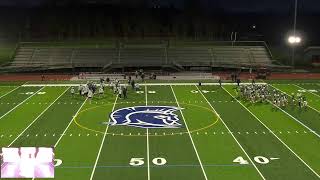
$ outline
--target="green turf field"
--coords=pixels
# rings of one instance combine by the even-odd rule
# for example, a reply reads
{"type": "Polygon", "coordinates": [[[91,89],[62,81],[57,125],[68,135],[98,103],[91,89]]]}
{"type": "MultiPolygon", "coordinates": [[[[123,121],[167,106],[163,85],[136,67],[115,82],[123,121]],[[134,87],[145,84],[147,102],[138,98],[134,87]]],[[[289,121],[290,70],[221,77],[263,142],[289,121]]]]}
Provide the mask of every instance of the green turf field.
{"type": "Polygon", "coordinates": [[[320,179],[320,86],[317,82],[302,84],[293,84],[272,82],[272,87],[288,94],[300,92],[306,96],[309,102],[306,110],[291,106],[283,108],[277,107],[269,103],[260,103],[252,104],[236,97],[235,85],[225,85],[221,87],[217,85],[173,84],[149,84],[142,86],[140,91],[129,90],[127,99],[117,98],[108,87],[103,96],[96,95],[92,100],[70,93],[70,86],[66,84],[47,86],[30,82],[26,85],[0,85],[0,147],[17,147],[36,146],[55,147],[55,159],[62,164],[55,167],[55,179],[64,180],[187,180],[273,179],[285,180],[320,179]],[[139,106],[170,106],[181,108],[174,112],[178,117],[179,128],[143,128],[106,124],[109,120],[109,114],[122,108],[139,106]]]}

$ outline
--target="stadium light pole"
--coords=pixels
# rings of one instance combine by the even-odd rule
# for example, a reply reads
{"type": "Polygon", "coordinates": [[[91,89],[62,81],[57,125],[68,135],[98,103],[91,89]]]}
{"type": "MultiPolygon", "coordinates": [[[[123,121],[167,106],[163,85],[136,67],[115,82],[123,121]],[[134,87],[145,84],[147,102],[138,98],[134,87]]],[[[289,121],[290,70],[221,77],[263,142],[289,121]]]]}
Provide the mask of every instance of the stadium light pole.
{"type": "Polygon", "coordinates": [[[295,46],[299,44],[300,42],[301,44],[301,38],[297,36],[296,35],[296,28],[297,18],[297,14],[298,0],[295,0],[294,15],[294,20],[293,31],[293,35],[288,38],[288,41],[292,48],[292,51],[291,62],[293,68],[295,64],[294,62],[295,60],[295,46]]]}

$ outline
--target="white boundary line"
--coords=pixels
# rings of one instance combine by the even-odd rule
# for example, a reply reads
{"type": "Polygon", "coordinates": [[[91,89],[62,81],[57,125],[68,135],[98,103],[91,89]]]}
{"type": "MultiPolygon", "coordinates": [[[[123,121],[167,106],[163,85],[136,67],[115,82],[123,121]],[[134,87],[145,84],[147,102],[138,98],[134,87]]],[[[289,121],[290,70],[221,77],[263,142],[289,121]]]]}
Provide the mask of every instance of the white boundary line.
{"type": "Polygon", "coordinates": [[[228,91],[223,87],[224,90],[232,97],[245,109],[257,120],[271,133],[288,149],[305,165],[319,178],[320,178],[320,175],[315,172],[302,158],[298,155],[284,142],[267,126],[254,114],[245,106],[237,99],[228,91]]]}
{"type": "MultiPolygon", "coordinates": [[[[318,134],[313,130],[299,120],[287,112],[281,108],[277,106],[271,102],[270,103],[274,105],[283,112],[293,119],[300,124],[306,128],[311,132],[315,134],[316,136],[320,137],[320,135],[318,134]]],[[[277,88],[272,85],[269,86],[274,87],[272,88],[276,89],[288,95],[287,93],[277,88]]]]}
{"type": "Polygon", "coordinates": [[[180,109],[180,111],[182,118],[184,122],[190,138],[192,144],[197,157],[199,162],[204,176],[206,180],[208,180],[206,173],[203,166],[202,162],[198,153],[195,145],[190,132],[186,121],[182,111],[182,108],[181,108],[176,96],[174,91],[171,85],[170,86],[171,89],[177,104],[179,109],[180,109]]]}
{"type": "MultiPolygon", "coordinates": [[[[0,95],[0,99],[14,91],[21,87],[22,86],[19,86],[15,88],[14,89],[1,96],[0,95]]],[[[1,87],[1,86],[0,85],[0,87],[1,87]]]]}
{"type": "Polygon", "coordinates": [[[208,100],[204,95],[200,89],[199,89],[197,85],[196,87],[201,94],[208,104],[217,115],[218,117],[227,129],[229,133],[233,138],[244,153],[253,165],[259,174],[262,178],[263,179],[265,180],[265,178],[258,168],[257,167],[250,157],[239,142],[230,130],[229,128],[218,113],[217,112],[210,102],[208,100]]]}
{"type": "MultiPolygon", "coordinates": [[[[313,130],[301,122],[301,121],[294,117],[292,115],[280,108],[281,110],[289,116],[291,117],[298,122],[308,129],[312,132],[315,133],[319,138],[319,135],[313,130]]],[[[282,92],[283,93],[284,93],[289,96],[289,94],[274,86],[270,84],[270,86],[277,90],[282,92]]],[[[308,106],[308,107],[319,113],[320,113],[320,111],[319,111],[313,107],[309,105],[308,106]]]]}
{"type": "Polygon", "coordinates": [[[313,130],[307,126],[299,120],[298,119],[294,117],[290,114],[278,106],[274,104],[270,101],[268,100],[269,103],[276,107],[284,113],[293,119],[307,129],[311,132],[315,134],[316,136],[320,138],[320,135],[318,134],[313,130]]]}
{"type": "Polygon", "coordinates": [[[292,84],[295,86],[301,89],[306,90],[307,92],[312,94],[320,98],[320,95],[317,94],[309,91],[308,92],[307,89],[304,88],[296,84],[292,84]]]}
{"type": "Polygon", "coordinates": [[[86,98],[80,107],[71,120],[68,125],[60,136],[60,137],[56,143],[55,143],[54,147],[56,147],[59,143],[62,138],[69,127],[80,111],[88,99],[89,98],[86,98]]]}
{"type": "Polygon", "coordinates": [[[40,91],[44,89],[44,87],[41,88],[30,96],[28,97],[17,105],[10,110],[0,117],[0,120],[11,112],[17,108],[29,99],[35,95],[40,91]]]}
{"type": "Polygon", "coordinates": [[[66,93],[69,88],[68,88],[58,96],[48,107],[45,107],[47,108],[43,110],[31,123],[18,135],[8,146],[9,147],[25,132],[28,128],[42,116],[59,98],[60,100],[60,97],[66,93]]]}
{"type": "MultiPolygon", "coordinates": [[[[305,93],[311,93],[311,94],[316,96],[319,97],[320,97],[320,96],[314,93],[308,91],[306,89],[295,84],[292,84],[295,86],[303,90],[306,90],[307,92],[305,93]]],[[[308,107],[318,112],[319,114],[320,112],[318,109],[317,109],[309,105],[307,105],[308,107]]]]}
{"type": "MultiPolygon", "coordinates": [[[[146,128],[147,137],[146,135],[147,141],[147,166],[148,176],[148,180],[150,180],[150,160],[149,145],[149,128],[146,128]]],[[[145,105],[147,106],[148,105],[147,101],[148,102],[147,94],[148,94],[147,90],[147,86],[145,86],[145,97],[146,101],[145,105]]]]}
{"type": "MultiPolygon", "coordinates": [[[[84,84],[79,83],[76,83],[72,84],[25,84],[20,86],[25,87],[31,87],[48,86],[52,87],[69,86],[73,86],[86,85],[84,84]]],[[[183,85],[181,86],[190,85],[198,85],[198,83],[140,83],[142,84],[138,83],[142,86],[162,86],[179,85],[183,85]]],[[[203,85],[215,85],[220,86],[220,84],[218,83],[200,83],[203,85]]],[[[221,83],[224,85],[236,85],[236,83],[221,83]]],[[[253,83],[240,83],[244,85],[249,85],[253,83]]],[[[254,83],[257,84],[268,84],[266,83],[254,83]]],[[[98,86],[101,84],[95,84],[98,86]]],[[[123,85],[128,85],[126,84],[120,84],[123,85]]],[[[106,86],[108,86],[107,83],[106,86]]]]}
{"type": "MultiPolygon", "coordinates": [[[[73,121],[74,119],[78,114],[86,102],[88,98],[87,97],[80,107],[71,120],[68,125],[65,129],[64,131],[60,136],[60,137],[56,143],[55,142],[54,148],[57,147],[57,146],[61,140],[63,136],[73,121]]],[[[32,180],[36,179],[34,178],[32,178],[32,180]]]]}
{"type": "MultiPolygon", "coordinates": [[[[275,89],[276,89],[285,94],[289,96],[289,94],[280,89],[276,87],[271,84],[268,84],[275,89]]],[[[319,113],[320,113],[320,111],[309,105],[307,105],[308,107],[319,113]]],[[[288,84],[291,85],[293,84],[288,84]]]]}
{"type": "MultiPolygon", "coordinates": [[[[108,124],[105,131],[104,136],[101,142],[101,143],[97,156],[93,169],[91,174],[90,179],[91,180],[93,179],[95,171],[98,161],[100,157],[101,152],[104,144],[107,133],[109,128],[109,124],[108,124]]],[[[118,95],[117,95],[112,108],[112,111],[114,111],[116,104],[116,103],[118,99],[118,95]]],[[[110,123],[110,119],[109,117],[109,121],[110,123]]]]}

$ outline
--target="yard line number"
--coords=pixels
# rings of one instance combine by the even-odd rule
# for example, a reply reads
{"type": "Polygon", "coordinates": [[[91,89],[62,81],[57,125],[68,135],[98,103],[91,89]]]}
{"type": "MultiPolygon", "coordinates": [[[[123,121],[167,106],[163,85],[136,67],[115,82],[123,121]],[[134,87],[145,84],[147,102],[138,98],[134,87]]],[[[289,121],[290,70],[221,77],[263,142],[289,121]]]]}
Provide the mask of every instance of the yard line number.
{"type": "MultiPolygon", "coordinates": [[[[146,92],[144,91],[136,91],[137,94],[144,94],[146,92]]],[[[148,94],[155,94],[157,92],[155,91],[147,91],[148,94]]]]}
{"type": "MultiPolygon", "coordinates": [[[[30,95],[35,94],[35,92],[27,92],[23,93],[19,93],[21,94],[30,95]]],[[[42,95],[47,93],[46,92],[37,92],[38,95],[42,95]]]]}
{"type": "MultiPolygon", "coordinates": [[[[254,159],[255,162],[261,164],[267,164],[271,161],[269,160],[276,160],[280,158],[270,158],[270,159],[263,156],[255,156],[254,159]]],[[[239,156],[232,161],[235,163],[243,164],[248,164],[250,163],[241,156],[239,156]]]]}
{"type": "MultiPolygon", "coordinates": [[[[201,90],[202,93],[207,94],[205,93],[215,92],[215,91],[201,90]]],[[[200,92],[197,90],[191,90],[191,93],[196,94],[200,92]]]]}
{"type": "MultiPolygon", "coordinates": [[[[129,161],[129,165],[134,166],[140,166],[144,164],[145,162],[144,163],[144,158],[131,158],[130,163],[129,161]]],[[[167,160],[166,159],[161,157],[156,157],[158,158],[154,158],[152,161],[153,164],[159,166],[165,165],[167,162],[167,160]]]]}
{"type": "Polygon", "coordinates": [[[54,159],[55,164],[53,165],[56,167],[61,165],[62,164],[62,160],[60,159],[54,159]]]}

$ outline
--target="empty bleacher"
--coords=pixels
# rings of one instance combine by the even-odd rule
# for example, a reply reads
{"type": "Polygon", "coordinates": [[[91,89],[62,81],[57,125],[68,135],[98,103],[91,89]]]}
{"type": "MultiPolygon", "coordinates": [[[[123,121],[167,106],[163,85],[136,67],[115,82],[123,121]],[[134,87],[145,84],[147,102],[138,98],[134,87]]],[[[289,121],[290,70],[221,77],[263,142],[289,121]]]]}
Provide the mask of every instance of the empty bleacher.
{"type": "Polygon", "coordinates": [[[136,48],[125,48],[121,49],[117,63],[126,66],[133,67],[138,65],[139,66],[161,66],[165,64],[166,64],[165,48],[155,48],[157,47],[146,48],[144,47],[140,48],[134,47],[136,48]]]}
{"type": "Polygon", "coordinates": [[[75,50],[74,50],[72,58],[72,63],[74,67],[102,67],[106,65],[111,63],[117,59],[118,53],[116,49],[114,48],[98,48],[94,49],[86,48],[80,48],[75,50]]]}
{"type": "Polygon", "coordinates": [[[213,60],[215,65],[223,64],[232,65],[230,64],[237,65],[242,65],[251,64],[252,62],[252,60],[249,55],[249,50],[246,49],[242,47],[234,46],[217,46],[211,48],[213,57],[213,60]]]}
{"type": "Polygon", "coordinates": [[[205,47],[176,47],[174,48],[169,48],[168,51],[168,57],[170,62],[174,62],[183,66],[211,66],[212,60],[210,53],[210,49],[209,49],[205,47]]]}
{"type": "Polygon", "coordinates": [[[71,57],[72,53],[72,49],[68,48],[36,48],[33,56],[30,63],[33,64],[37,65],[50,66],[58,66],[56,65],[62,66],[66,66],[70,65],[71,57]]]}
{"type": "Polygon", "coordinates": [[[18,48],[16,52],[15,56],[12,63],[12,66],[22,66],[27,65],[29,64],[34,52],[34,48],[20,47],[22,48],[18,48]]]}
{"type": "Polygon", "coordinates": [[[103,68],[112,66],[116,68],[123,67],[160,67],[173,65],[180,68],[185,67],[229,67],[252,66],[262,66],[271,65],[271,61],[272,57],[270,53],[264,45],[237,45],[233,46],[230,44],[207,44],[203,45],[193,44],[184,46],[180,44],[171,45],[164,43],[147,44],[130,42],[130,44],[124,44],[99,47],[50,47],[48,46],[42,47],[38,45],[33,48],[29,43],[26,47],[22,45],[17,48],[14,59],[11,65],[13,67],[44,67],[42,68],[50,67],[61,68],[94,67],[103,68]]]}

